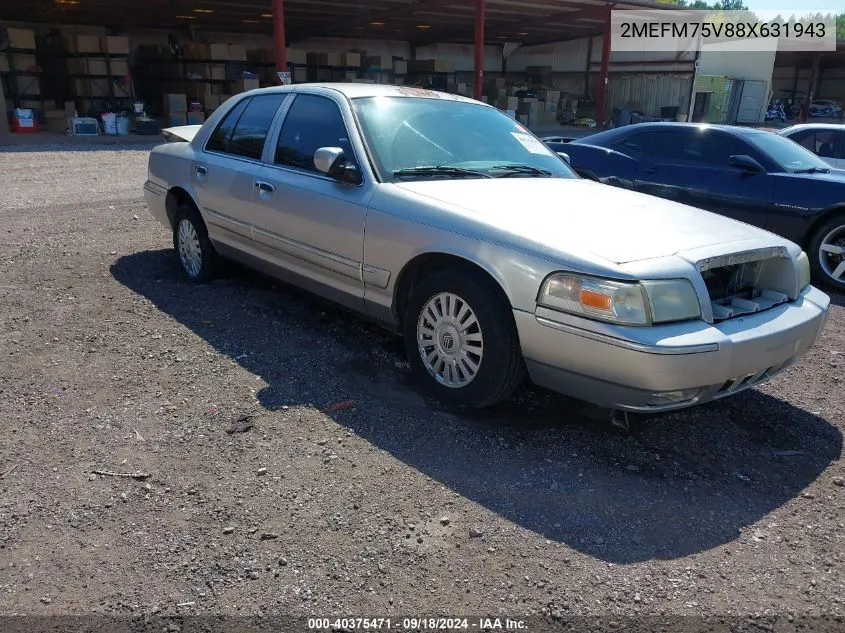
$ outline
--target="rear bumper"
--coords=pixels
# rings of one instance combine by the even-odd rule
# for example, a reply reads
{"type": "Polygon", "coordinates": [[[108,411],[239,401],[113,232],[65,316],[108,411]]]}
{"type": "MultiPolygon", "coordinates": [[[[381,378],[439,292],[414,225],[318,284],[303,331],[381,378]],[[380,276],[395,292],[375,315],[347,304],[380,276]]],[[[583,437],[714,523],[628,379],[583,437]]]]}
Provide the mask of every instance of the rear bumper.
{"type": "Polygon", "coordinates": [[[533,381],[544,387],[609,408],[632,411],[662,411],[682,408],[735,394],[771,378],[799,360],[817,340],[824,326],[830,303],[829,296],[810,286],[795,302],[754,315],[711,324],[700,321],[642,328],[605,326],[540,309],[534,314],[515,310],[515,318],[528,371],[533,381]]]}
{"type": "Polygon", "coordinates": [[[167,215],[166,206],[166,198],[167,190],[148,179],[144,184],[143,191],[146,204],[151,215],[162,224],[168,228],[171,228],[167,215]]]}

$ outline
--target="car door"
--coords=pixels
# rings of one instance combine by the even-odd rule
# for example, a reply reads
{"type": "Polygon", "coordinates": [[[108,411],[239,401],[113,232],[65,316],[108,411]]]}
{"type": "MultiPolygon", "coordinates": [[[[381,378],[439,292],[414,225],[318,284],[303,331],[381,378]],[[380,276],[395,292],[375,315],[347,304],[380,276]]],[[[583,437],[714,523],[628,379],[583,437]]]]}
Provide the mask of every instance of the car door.
{"type": "Polygon", "coordinates": [[[698,207],[764,228],[768,221],[774,189],[774,180],[765,171],[753,173],[731,165],[729,160],[732,155],[745,154],[757,159],[757,151],[733,135],[707,128],[689,127],[670,130],[656,130],[651,151],[637,166],[634,188],[639,191],[698,207]]]}
{"type": "Polygon", "coordinates": [[[326,95],[304,93],[295,95],[273,140],[271,159],[259,172],[254,218],[254,241],[263,255],[309,290],[356,310],[364,311],[363,256],[364,224],[372,183],[348,184],[319,172],[315,167],[314,154],[321,147],[338,147],[343,150],[345,159],[359,166],[361,158],[354,149],[340,102],[326,95]]]}
{"type": "Polygon", "coordinates": [[[252,248],[252,210],[255,182],[261,167],[260,163],[269,129],[278,110],[286,96],[282,94],[269,94],[245,98],[232,108],[209,137],[203,150],[191,164],[191,181],[198,198],[212,240],[226,244],[239,250],[252,248]]]}

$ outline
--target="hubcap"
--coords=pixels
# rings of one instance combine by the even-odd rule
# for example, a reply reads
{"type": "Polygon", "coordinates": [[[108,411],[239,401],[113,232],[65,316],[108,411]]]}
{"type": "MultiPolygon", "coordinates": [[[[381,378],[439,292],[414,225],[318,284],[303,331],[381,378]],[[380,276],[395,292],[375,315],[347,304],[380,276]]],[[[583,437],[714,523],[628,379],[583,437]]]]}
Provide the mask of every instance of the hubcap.
{"type": "Polygon", "coordinates": [[[192,277],[198,277],[202,266],[202,252],[198,236],[192,223],[186,219],[181,219],[178,230],[178,250],[181,262],[186,272],[192,277]]]}
{"type": "Polygon", "coordinates": [[[820,264],[825,273],[831,277],[835,282],[845,282],[845,225],[842,225],[829,232],[823,239],[819,252],[819,258],[820,264]]]}
{"type": "Polygon", "coordinates": [[[429,299],[418,318],[417,333],[418,349],[423,363],[427,370],[439,383],[451,388],[459,388],[468,385],[476,376],[479,370],[483,354],[483,339],[481,329],[474,311],[464,299],[452,293],[441,293],[429,299]]]}

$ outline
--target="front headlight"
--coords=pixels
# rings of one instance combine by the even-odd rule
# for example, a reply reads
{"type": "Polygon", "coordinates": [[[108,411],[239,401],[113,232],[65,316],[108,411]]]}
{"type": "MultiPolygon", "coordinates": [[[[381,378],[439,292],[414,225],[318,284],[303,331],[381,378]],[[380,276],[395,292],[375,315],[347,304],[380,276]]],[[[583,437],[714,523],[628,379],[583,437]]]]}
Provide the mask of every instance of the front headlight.
{"type": "Polygon", "coordinates": [[[623,282],[601,279],[566,273],[551,275],[543,285],[538,300],[539,304],[549,308],[577,315],[625,325],[645,325],[696,318],[700,316],[700,307],[696,293],[691,283],[686,280],[660,280],[639,282],[623,282]]]}
{"type": "Polygon", "coordinates": [[[798,275],[798,288],[799,292],[803,291],[811,282],[811,272],[809,259],[806,253],[802,251],[796,260],[796,263],[798,275]]]}

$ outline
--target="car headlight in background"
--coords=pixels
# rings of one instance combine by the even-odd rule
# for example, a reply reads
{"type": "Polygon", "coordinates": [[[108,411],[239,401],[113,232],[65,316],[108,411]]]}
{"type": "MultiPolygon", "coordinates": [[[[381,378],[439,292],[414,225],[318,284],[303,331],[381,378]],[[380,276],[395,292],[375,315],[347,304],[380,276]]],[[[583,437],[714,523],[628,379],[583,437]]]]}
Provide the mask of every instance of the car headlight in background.
{"type": "Polygon", "coordinates": [[[803,291],[811,282],[811,272],[809,259],[806,253],[802,251],[796,260],[796,264],[798,271],[798,288],[799,292],[803,291]]]}
{"type": "Polygon", "coordinates": [[[552,309],[590,318],[594,318],[623,325],[645,325],[696,318],[700,316],[700,307],[695,290],[688,280],[661,280],[641,282],[622,282],[595,278],[567,273],[551,275],[543,285],[538,300],[539,304],[552,309]]]}

